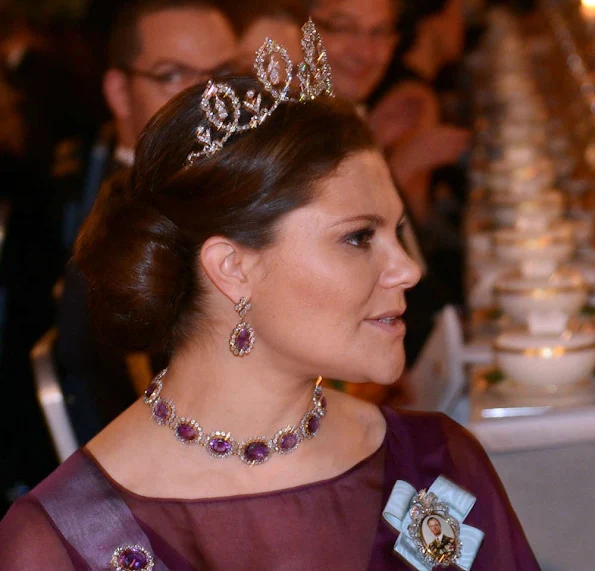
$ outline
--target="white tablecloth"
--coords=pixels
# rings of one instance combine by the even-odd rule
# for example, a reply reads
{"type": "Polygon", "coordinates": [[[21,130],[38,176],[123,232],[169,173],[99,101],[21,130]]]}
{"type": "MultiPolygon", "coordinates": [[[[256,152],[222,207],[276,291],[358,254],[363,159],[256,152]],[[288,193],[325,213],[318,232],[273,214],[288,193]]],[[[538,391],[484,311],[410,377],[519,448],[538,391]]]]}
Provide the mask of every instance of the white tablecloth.
{"type": "Polygon", "coordinates": [[[491,454],[491,459],[500,476],[524,528],[528,539],[544,571],[593,571],[595,567],[595,441],[588,443],[567,444],[563,447],[519,452],[491,454]]]}

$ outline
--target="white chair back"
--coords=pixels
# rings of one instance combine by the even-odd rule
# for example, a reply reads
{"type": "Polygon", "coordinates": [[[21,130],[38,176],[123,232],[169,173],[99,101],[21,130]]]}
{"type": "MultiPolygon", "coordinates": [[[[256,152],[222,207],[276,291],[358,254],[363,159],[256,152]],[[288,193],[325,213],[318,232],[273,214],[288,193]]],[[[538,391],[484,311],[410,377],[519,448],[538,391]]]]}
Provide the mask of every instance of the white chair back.
{"type": "Polygon", "coordinates": [[[64,397],[58,378],[53,358],[52,351],[57,335],[57,331],[54,327],[48,331],[35,345],[31,351],[30,355],[33,371],[37,397],[47,425],[58,459],[61,463],[67,458],[79,447],[67,409],[64,397]]]}

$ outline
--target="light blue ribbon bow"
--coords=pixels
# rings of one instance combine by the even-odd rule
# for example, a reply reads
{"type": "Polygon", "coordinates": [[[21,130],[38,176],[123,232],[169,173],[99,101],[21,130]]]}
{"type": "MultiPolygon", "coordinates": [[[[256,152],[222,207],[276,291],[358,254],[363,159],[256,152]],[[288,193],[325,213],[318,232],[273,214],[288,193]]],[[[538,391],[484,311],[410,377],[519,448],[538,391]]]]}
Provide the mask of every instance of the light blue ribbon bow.
{"type": "MultiPolygon", "coordinates": [[[[470,570],[484,537],[484,533],[480,530],[462,523],[469,513],[476,501],[475,497],[443,476],[439,476],[426,492],[435,494],[441,504],[446,504],[450,517],[456,520],[460,525],[459,538],[460,554],[454,563],[465,571],[470,570]]],[[[419,571],[431,571],[435,563],[430,563],[427,556],[423,554],[411,536],[408,529],[412,521],[410,514],[411,505],[414,498],[418,493],[410,484],[400,479],[394,486],[389,499],[383,511],[383,516],[388,523],[400,533],[393,549],[419,571]]]]}

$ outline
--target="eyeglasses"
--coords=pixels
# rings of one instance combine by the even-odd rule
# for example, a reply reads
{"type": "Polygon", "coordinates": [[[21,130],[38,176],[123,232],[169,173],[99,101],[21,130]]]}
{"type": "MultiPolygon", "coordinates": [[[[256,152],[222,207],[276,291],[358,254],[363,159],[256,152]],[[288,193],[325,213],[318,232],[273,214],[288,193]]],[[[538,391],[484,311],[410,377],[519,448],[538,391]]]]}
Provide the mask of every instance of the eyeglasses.
{"type": "Polygon", "coordinates": [[[128,75],[140,77],[148,80],[158,85],[162,92],[166,95],[173,97],[185,89],[194,85],[204,82],[213,77],[223,72],[226,68],[227,64],[212,69],[202,70],[198,70],[184,64],[173,64],[162,71],[156,71],[146,70],[130,67],[122,67],[121,70],[128,75]]]}
{"type": "Polygon", "coordinates": [[[398,37],[397,31],[393,25],[385,25],[379,26],[371,30],[364,30],[353,24],[347,23],[337,23],[332,21],[326,20],[315,19],[315,24],[322,30],[328,34],[333,35],[343,41],[353,41],[362,37],[366,38],[375,43],[380,44],[390,44],[396,41],[398,37]]]}

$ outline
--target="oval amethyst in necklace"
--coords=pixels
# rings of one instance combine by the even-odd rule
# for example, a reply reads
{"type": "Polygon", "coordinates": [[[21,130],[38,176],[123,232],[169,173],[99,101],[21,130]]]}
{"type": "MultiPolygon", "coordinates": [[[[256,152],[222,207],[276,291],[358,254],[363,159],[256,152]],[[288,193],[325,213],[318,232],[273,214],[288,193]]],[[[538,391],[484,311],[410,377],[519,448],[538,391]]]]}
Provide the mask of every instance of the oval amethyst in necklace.
{"type": "Polygon", "coordinates": [[[231,455],[235,452],[235,443],[229,432],[228,433],[217,431],[207,436],[206,441],[206,447],[208,452],[213,456],[217,458],[225,458],[231,455]]]}
{"type": "Polygon", "coordinates": [[[302,439],[299,431],[292,427],[287,427],[286,429],[279,431],[273,440],[273,445],[276,452],[280,454],[287,454],[297,449],[302,439]]]}
{"type": "Polygon", "coordinates": [[[176,423],[174,430],[176,438],[182,442],[188,444],[199,444],[203,434],[203,430],[196,421],[182,417],[176,423]]]}
{"type": "Polygon", "coordinates": [[[262,464],[270,458],[272,447],[271,443],[263,437],[258,437],[242,443],[239,448],[239,455],[241,460],[252,466],[262,464]]]}
{"type": "Polygon", "coordinates": [[[162,380],[166,373],[165,369],[150,383],[143,397],[144,402],[151,407],[152,417],[157,424],[167,426],[172,429],[176,438],[187,445],[193,444],[204,446],[210,455],[220,459],[235,456],[250,466],[261,465],[268,461],[274,452],[281,455],[287,454],[296,450],[304,439],[311,439],[318,435],[321,425],[321,419],[325,416],[327,407],[321,384],[322,378],[318,377],[313,391],[311,405],[302,418],[298,426],[289,426],[279,431],[270,439],[261,436],[245,440],[238,444],[229,432],[215,431],[205,435],[202,428],[198,422],[190,418],[176,416],[176,406],[171,400],[161,397],[163,385],[162,380]]]}
{"type": "Polygon", "coordinates": [[[309,439],[314,438],[317,434],[320,428],[320,421],[321,417],[319,413],[315,410],[306,413],[302,419],[300,426],[301,431],[304,438],[309,439]]]}

